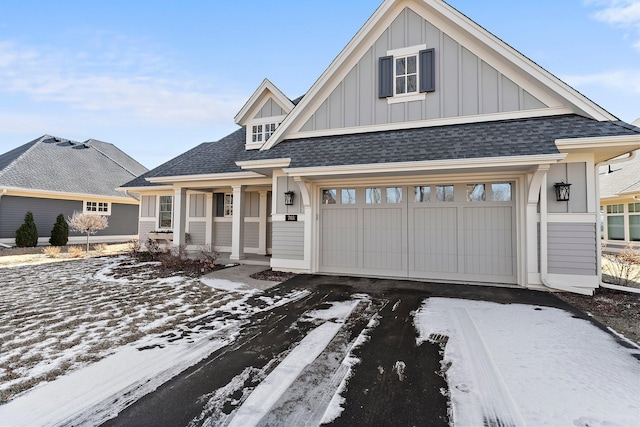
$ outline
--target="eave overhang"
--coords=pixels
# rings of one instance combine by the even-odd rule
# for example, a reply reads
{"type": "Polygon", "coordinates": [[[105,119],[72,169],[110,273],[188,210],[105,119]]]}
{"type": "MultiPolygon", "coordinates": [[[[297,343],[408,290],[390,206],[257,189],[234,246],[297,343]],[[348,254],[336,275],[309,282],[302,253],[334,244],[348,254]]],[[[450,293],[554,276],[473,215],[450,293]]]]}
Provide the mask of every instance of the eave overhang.
{"type": "Polygon", "coordinates": [[[264,176],[272,176],[273,170],[287,168],[291,162],[291,158],[280,158],[276,159],[267,159],[261,160],[243,161],[239,161],[235,162],[237,166],[244,170],[254,172],[260,174],[264,176]]]}
{"type": "MultiPolygon", "coordinates": [[[[40,197],[50,199],[83,200],[95,200],[106,201],[116,203],[132,204],[131,199],[125,196],[112,196],[96,194],[64,192],[48,190],[33,189],[17,187],[4,186],[0,185],[0,194],[6,196],[32,197],[36,198],[40,197]]],[[[121,192],[118,188],[115,188],[114,190],[121,192]]]]}
{"type": "Polygon", "coordinates": [[[593,153],[595,165],[601,163],[631,152],[640,149],[640,134],[635,135],[610,136],[600,137],[571,138],[563,139],[556,139],[555,143],[559,151],[563,153],[593,153]]]}
{"type": "Polygon", "coordinates": [[[402,175],[430,172],[465,172],[481,170],[487,170],[506,169],[525,171],[536,165],[557,163],[565,159],[567,154],[559,153],[553,154],[522,156],[512,156],[483,158],[437,160],[372,164],[324,166],[318,167],[290,168],[283,169],[285,173],[290,176],[317,178],[343,176],[355,176],[389,174],[402,175]]]}
{"type": "Polygon", "coordinates": [[[232,173],[208,174],[188,175],[146,178],[147,181],[153,183],[165,183],[184,182],[207,181],[243,179],[264,178],[264,175],[253,172],[234,172],[232,173]]]}

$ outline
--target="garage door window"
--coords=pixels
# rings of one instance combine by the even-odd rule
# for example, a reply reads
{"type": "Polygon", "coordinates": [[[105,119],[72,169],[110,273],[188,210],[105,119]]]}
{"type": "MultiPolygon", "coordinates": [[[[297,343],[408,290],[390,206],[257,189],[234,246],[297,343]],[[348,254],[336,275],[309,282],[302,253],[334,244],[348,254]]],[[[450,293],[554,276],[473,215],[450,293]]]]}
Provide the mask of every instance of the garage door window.
{"type": "Polygon", "coordinates": [[[366,188],[365,193],[365,202],[368,204],[377,204],[382,203],[382,189],[380,188],[366,188]]]}
{"type": "Polygon", "coordinates": [[[322,204],[336,204],[337,189],[328,189],[327,190],[323,190],[322,195],[322,204]]]}
{"type": "Polygon", "coordinates": [[[386,190],[386,202],[389,203],[401,203],[402,201],[402,187],[387,187],[386,190]]]}
{"type": "Polygon", "coordinates": [[[415,202],[421,203],[422,202],[429,202],[430,200],[430,186],[415,186],[414,189],[415,198],[415,202]]]}
{"type": "Polygon", "coordinates": [[[439,202],[454,202],[454,185],[437,185],[436,188],[436,200],[439,202]]]}
{"type": "Polygon", "coordinates": [[[346,189],[341,189],[341,203],[344,204],[355,204],[356,202],[356,190],[353,188],[344,188],[346,189]]]}
{"type": "Polygon", "coordinates": [[[491,200],[498,202],[508,202],[512,200],[512,183],[492,183],[491,186],[492,195],[491,200]]]}
{"type": "Polygon", "coordinates": [[[486,200],[485,184],[467,184],[467,201],[474,202],[479,202],[486,200]]]}

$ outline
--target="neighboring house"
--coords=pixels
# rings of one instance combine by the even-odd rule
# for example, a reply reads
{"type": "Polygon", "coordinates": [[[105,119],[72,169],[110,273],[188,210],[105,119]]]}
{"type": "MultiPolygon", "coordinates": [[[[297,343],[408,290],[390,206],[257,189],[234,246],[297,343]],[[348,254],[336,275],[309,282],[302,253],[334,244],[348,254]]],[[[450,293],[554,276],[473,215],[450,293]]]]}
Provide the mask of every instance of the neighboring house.
{"type": "Polygon", "coordinates": [[[270,254],[272,269],[314,273],[409,278],[438,281],[515,284],[527,288],[553,288],[589,294],[600,284],[598,221],[597,164],[640,148],[640,130],[619,120],[447,4],[438,0],[385,0],[305,95],[293,102],[269,81],[265,79],[234,119],[241,128],[217,142],[204,143],[126,184],[122,188],[141,195],[139,238],[159,229],[171,230],[174,244],[184,244],[187,232],[192,247],[208,244],[240,261],[247,253],[270,254]],[[569,201],[557,201],[555,183],[571,183],[569,201]]]}
{"type": "Polygon", "coordinates": [[[640,247],[640,153],[635,152],[629,157],[614,161],[600,168],[600,191],[601,235],[607,251],[616,252],[629,246],[640,247]]]}
{"type": "MultiPolygon", "coordinates": [[[[46,135],[0,155],[0,244],[15,245],[15,232],[24,221],[25,214],[29,211],[33,213],[39,236],[39,244],[47,244],[57,216],[62,213],[67,219],[75,211],[95,213],[108,216],[109,227],[97,233],[91,240],[97,242],[126,241],[137,236],[139,200],[117,191],[118,187],[148,170],[112,144],[91,139],[83,143],[46,135]]],[[[70,243],[83,242],[83,237],[70,231],[70,243]]]]}

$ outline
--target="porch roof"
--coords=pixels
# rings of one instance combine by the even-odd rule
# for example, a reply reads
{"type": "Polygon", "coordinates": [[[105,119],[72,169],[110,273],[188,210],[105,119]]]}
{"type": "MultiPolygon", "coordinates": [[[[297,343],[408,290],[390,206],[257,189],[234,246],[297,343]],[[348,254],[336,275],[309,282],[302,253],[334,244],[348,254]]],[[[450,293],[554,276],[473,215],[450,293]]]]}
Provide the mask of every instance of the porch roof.
{"type": "Polygon", "coordinates": [[[633,135],[640,135],[640,129],[620,121],[602,122],[576,115],[553,116],[396,130],[286,140],[266,151],[245,150],[245,130],[241,128],[219,141],[202,144],[128,183],[124,187],[153,186],[145,178],[238,172],[243,170],[236,165],[236,161],[244,161],[291,158],[290,168],[295,168],[393,163],[436,160],[469,159],[555,154],[560,153],[554,141],[559,139],[633,135]]]}

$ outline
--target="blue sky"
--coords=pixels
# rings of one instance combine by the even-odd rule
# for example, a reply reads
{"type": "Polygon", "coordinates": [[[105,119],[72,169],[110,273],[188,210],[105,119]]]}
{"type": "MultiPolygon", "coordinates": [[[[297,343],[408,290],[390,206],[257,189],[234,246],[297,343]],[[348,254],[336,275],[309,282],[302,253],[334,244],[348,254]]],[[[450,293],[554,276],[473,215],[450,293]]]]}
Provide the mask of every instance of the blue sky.
{"type": "MultiPolygon", "coordinates": [[[[236,128],[232,118],[266,76],[291,99],[304,94],[379,5],[382,0],[297,0],[173,1],[137,2],[129,0],[55,1],[4,0],[0,2],[0,154],[47,133],[81,141],[92,138],[114,143],[150,169],[204,141],[218,140],[236,128]]],[[[640,0],[449,0],[450,4],[621,119],[630,122],[640,117],[640,0]]]]}

